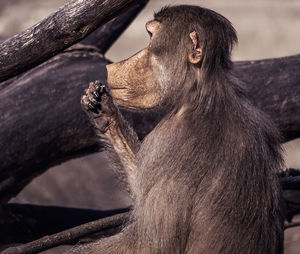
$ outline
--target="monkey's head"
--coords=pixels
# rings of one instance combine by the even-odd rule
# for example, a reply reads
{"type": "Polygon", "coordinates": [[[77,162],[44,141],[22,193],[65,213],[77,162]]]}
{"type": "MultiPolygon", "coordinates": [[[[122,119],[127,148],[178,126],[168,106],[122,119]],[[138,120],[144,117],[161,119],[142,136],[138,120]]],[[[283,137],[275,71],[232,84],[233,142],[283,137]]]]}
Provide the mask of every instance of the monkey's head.
{"type": "Polygon", "coordinates": [[[107,66],[108,76],[108,81],[115,104],[122,107],[133,109],[153,108],[159,105],[165,105],[172,106],[179,103],[184,100],[188,100],[189,94],[196,90],[201,89],[201,85],[205,80],[218,73],[223,71],[227,71],[231,66],[231,62],[230,57],[232,48],[237,39],[235,31],[231,24],[227,19],[213,11],[196,6],[181,5],[181,6],[166,7],[154,15],[154,19],[146,23],[146,29],[151,38],[148,47],[142,50],[128,59],[107,66]]]}

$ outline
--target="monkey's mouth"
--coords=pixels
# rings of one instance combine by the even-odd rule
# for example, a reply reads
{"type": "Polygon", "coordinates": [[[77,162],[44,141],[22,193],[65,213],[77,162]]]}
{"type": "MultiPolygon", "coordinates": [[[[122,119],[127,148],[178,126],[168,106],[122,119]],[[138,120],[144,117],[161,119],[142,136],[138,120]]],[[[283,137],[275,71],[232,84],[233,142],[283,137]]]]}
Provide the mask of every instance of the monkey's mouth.
{"type": "Polygon", "coordinates": [[[121,98],[126,95],[127,95],[127,91],[125,90],[128,90],[124,87],[120,87],[112,88],[114,87],[109,87],[110,93],[113,98],[117,98],[117,97],[121,96],[121,98]]]}
{"type": "Polygon", "coordinates": [[[120,100],[124,99],[123,100],[128,97],[128,89],[124,87],[119,87],[115,88],[111,87],[110,89],[110,93],[113,98],[116,99],[120,100]]]}
{"type": "Polygon", "coordinates": [[[111,90],[119,90],[128,89],[126,87],[114,88],[110,87],[111,90]]]}

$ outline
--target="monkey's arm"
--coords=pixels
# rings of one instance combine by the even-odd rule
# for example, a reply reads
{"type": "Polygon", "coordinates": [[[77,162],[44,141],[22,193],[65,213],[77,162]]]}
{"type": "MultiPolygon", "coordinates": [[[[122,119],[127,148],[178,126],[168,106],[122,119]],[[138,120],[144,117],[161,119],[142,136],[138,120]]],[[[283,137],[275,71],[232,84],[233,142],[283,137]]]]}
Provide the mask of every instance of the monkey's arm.
{"type": "Polygon", "coordinates": [[[123,117],[118,108],[114,105],[111,97],[105,88],[106,87],[97,81],[90,83],[89,87],[86,91],[86,95],[83,96],[81,102],[83,108],[85,109],[92,119],[97,131],[106,136],[112,145],[117,154],[122,165],[128,177],[131,178],[136,169],[136,154],[140,147],[140,142],[136,134],[127,121],[123,117]]]}
{"type": "MultiPolygon", "coordinates": [[[[138,139],[137,135],[134,130],[130,127],[129,123],[125,120],[118,109],[116,107],[116,114],[111,121],[107,129],[104,133],[109,140],[117,154],[124,168],[129,176],[130,176],[135,172],[136,168],[136,155],[140,147],[140,142],[138,139]]],[[[95,119],[95,124],[97,124],[97,119],[95,119]]]]}

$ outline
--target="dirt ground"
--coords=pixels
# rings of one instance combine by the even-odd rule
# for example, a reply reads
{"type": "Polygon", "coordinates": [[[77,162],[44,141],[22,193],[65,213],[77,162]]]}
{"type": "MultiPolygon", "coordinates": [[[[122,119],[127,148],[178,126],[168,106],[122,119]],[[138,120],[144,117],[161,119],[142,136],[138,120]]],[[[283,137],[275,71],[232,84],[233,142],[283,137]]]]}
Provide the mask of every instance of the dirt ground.
{"type": "MultiPolygon", "coordinates": [[[[195,0],[179,0],[175,1],[167,0],[150,0],[150,3],[107,53],[107,57],[113,61],[118,61],[128,57],[147,45],[149,39],[144,27],[146,22],[153,16],[154,11],[158,11],[161,7],[167,4],[194,4],[212,9],[222,14],[230,20],[237,31],[240,43],[233,53],[233,60],[250,60],[285,56],[299,53],[300,37],[300,1],[294,0],[195,0]]],[[[53,168],[35,180],[20,194],[12,201],[17,202],[31,203],[47,205],[57,205],[101,209],[113,209],[123,207],[130,204],[130,200],[118,187],[118,183],[113,172],[109,171],[109,163],[103,154],[95,154],[79,159],[73,160],[53,168]],[[75,199],[73,193],[77,193],[75,199]]],[[[39,21],[65,3],[67,0],[50,0],[46,1],[34,0],[0,0],[0,37],[6,38],[22,31],[39,21]]],[[[286,162],[288,167],[300,167],[300,139],[284,145],[286,162]]],[[[300,253],[300,229],[287,229],[285,237],[285,254],[291,254],[300,253]]]]}

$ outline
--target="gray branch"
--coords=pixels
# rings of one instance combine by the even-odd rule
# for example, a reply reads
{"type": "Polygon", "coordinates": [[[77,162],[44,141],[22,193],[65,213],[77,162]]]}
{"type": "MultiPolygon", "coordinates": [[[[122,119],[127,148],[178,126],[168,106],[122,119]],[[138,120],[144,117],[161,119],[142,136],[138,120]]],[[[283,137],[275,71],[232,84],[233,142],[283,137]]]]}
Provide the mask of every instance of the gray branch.
{"type": "Polygon", "coordinates": [[[34,67],[81,40],[100,26],[106,23],[126,10],[138,2],[138,0],[88,0],[84,1],[78,0],[72,0],[56,12],[52,14],[44,20],[23,32],[6,40],[0,44],[0,82],[8,79],[34,67]]]}
{"type": "Polygon", "coordinates": [[[17,247],[11,247],[0,253],[5,254],[24,254],[37,253],[62,244],[67,244],[74,241],[97,232],[102,231],[106,231],[111,230],[115,233],[121,225],[129,220],[130,213],[128,212],[118,214],[97,220],[69,229],[50,235],[42,237],[42,238],[17,247]]]}
{"type": "Polygon", "coordinates": [[[284,141],[288,141],[300,137],[300,59],[300,55],[296,55],[287,57],[254,61],[235,62],[234,74],[240,79],[244,81],[248,90],[250,96],[254,104],[271,116],[280,129],[284,137],[284,141]]]}

